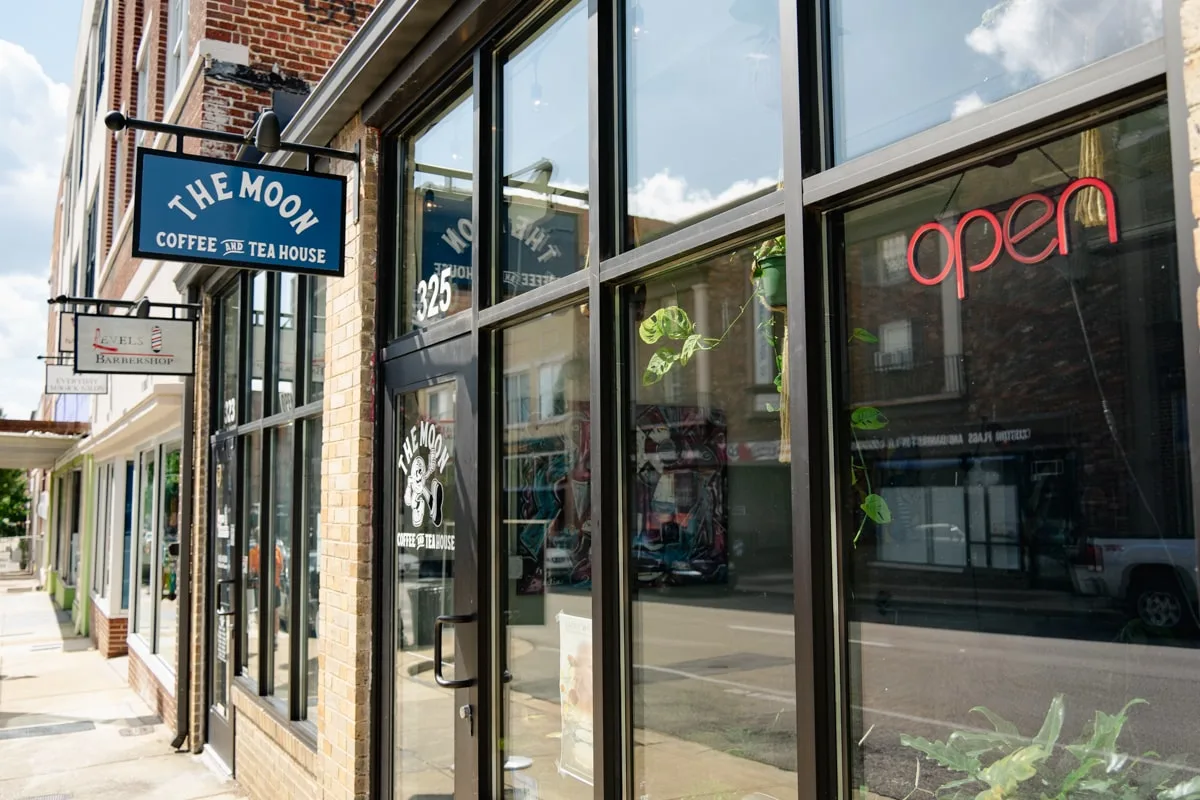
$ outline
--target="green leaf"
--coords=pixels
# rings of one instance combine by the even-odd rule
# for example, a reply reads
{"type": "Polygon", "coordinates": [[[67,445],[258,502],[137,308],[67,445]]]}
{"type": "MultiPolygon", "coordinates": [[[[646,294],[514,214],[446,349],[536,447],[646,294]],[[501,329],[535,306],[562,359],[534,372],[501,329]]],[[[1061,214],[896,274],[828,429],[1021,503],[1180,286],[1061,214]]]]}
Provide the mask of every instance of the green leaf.
{"type": "Polygon", "coordinates": [[[1042,728],[1032,742],[1048,750],[1052,750],[1060,735],[1064,718],[1064,696],[1060,694],[1054,697],[1046,715],[1042,728]]]}
{"type": "Polygon", "coordinates": [[[686,312],[678,306],[667,306],[657,310],[639,325],[639,336],[645,343],[652,344],[658,341],[664,336],[668,338],[678,340],[688,338],[694,331],[694,326],[686,312]]]}
{"type": "Polygon", "coordinates": [[[707,338],[699,334],[691,334],[686,338],[680,352],[679,361],[681,365],[686,365],[689,360],[693,357],[695,353],[701,350],[709,350],[718,344],[720,340],[711,338],[707,338]]]}
{"type": "Polygon", "coordinates": [[[851,415],[851,423],[854,428],[861,430],[877,430],[885,428],[889,422],[887,418],[878,408],[867,406],[855,409],[851,415]]]}
{"type": "Polygon", "coordinates": [[[1037,766],[1049,756],[1050,752],[1047,748],[1035,744],[1020,749],[998,760],[979,773],[979,778],[995,790],[999,790],[1001,796],[1011,794],[1019,784],[1037,775],[1037,766]]]}
{"type": "Polygon", "coordinates": [[[1181,783],[1163,792],[1158,795],[1159,800],[1197,800],[1200,796],[1200,777],[1195,777],[1187,781],[1181,783]]]}
{"type": "Polygon", "coordinates": [[[968,754],[977,756],[993,750],[1001,750],[1005,752],[1011,752],[1014,747],[1025,744],[1025,740],[1019,736],[1000,733],[956,731],[947,739],[948,743],[968,754]]]}
{"type": "Polygon", "coordinates": [[[971,713],[979,713],[986,717],[992,724],[997,732],[1003,734],[1010,736],[1019,737],[1019,732],[1016,726],[994,712],[987,708],[982,706],[978,706],[971,709],[971,713]]]}
{"type": "Polygon", "coordinates": [[[877,494],[868,494],[864,500],[860,507],[866,514],[869,518],[877,524],[887,524],[891,522],[893,518],[889,507],[885,499],[881,496],[877,494]]]}
{"type": "Polygon", "coordinates": [[[932,742],[922,737],[915,737],[901,734],[900,741],[902,745],[917,750],[944,767],[974,776],[979,772],[981,765],[978,759],[968,755],[944,742],[936,741],[932,742]]]}
{"type": "Polygon", "coordinates": [[[851,341],[856,340],[864,343],[875,344],[879,342],[879,338],[867,330],[858,326],[852,330],[850,337],[851,341]]]}
{"type": "Polygon", "coordinates": [[[679,358],[679,354],[669,348],[660,348],[650,358],[642,378],[642,382],[644,386],[652,385],[662,380],[671,367],[679,358]]]}

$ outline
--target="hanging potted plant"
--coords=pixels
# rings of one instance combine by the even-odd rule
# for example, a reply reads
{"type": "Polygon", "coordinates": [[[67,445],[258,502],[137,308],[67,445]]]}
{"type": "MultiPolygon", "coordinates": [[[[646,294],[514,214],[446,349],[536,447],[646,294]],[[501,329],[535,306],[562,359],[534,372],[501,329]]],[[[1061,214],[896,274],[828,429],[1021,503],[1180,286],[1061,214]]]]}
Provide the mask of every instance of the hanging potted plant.
{"type": "Polygon", "coordinates": [[[763,241],[755,251],[751,271],[751,279],[755,284],[757,292],[767,306],[773,309],[783,309],[787,306],[786,289],[786,235],[782,235],[763,241]]]}

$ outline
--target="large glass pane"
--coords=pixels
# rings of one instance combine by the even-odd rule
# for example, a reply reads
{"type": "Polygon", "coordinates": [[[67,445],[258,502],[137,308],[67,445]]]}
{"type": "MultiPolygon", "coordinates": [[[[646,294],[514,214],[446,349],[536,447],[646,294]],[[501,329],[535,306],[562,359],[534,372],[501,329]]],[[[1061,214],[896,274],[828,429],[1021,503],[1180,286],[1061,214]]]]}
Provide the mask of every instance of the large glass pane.
{"type": "MultiPolygon", "coordinates": [[[[435,685],[433,654],[435,617],[453,613],[453,580],[455,556],[455,478],[457,467],[454,448],[456,385],[453,380],[397,397],[397,468],[393,478],[395,497],[396,594],[393,619],[396,649],[394,728],[394,795],[401,800],[454,795],[454,760],[455,692],[435,685]]],[[[445,633],[443,676],[454,678],[454,634],[445,633]]]]}
{"type": "Polygon", "coordinates": [[[506,784],[516,796],[534,780],[542,798],[591,798],[593,735],[591,589],[590,427],[588,319],[575,305],[503,332],[503,370],[506,375],[530,363],[542,363],[535,391],[545,412],[535,420],[529,418],[527,395],[520,404],[503,403],[500,494],[505,669],[513,678],[505,686],[503,702],[504,757],[514,768],[506,771],[506,784]]]}
{"type": "Polygon", "coordinates": [[[303,424],[304,434],[304,500],[303,505],[305,538],[307,549],[305,587],[297,591],[307,597],[304,612],[307,634],[305,638],[303,655],[306,665],[306,716],[315,720],[319,680],[318,658],[319,612],[319,561],[321,533],[322,430],[322,419],[307,419],[303,424]]]}
{"type": "Polygon", "coordinates": [[[298,598],[303,599],[304,594],[293,591],[291,565],[293,501],[293,482],[295,475],[294,425],[289,424],[272,431],[273,451],[273,483],[271,499],[273,506],[273,523],[272,533],[274,541],[272,563],[263,566],[271,570],[271,583],[273,692],[283,701],[288,697],[292,629],[290,625],[292,602],[298,598]]]}
{"type": "Polygon", "coordinates": [[[402,236],[404,241],[399,298],[400,322],[397,334],[423,329],[432,323],[470,307],[472,279],[471,268],[473,233],[473,153],[474,143],[472,94],[457,99],[440,117],[405,142],[404,151],[407,180],[404,194],[402,236]]]}
{"type": "Polygon", "coordinates": [[[178,602],[177,598],[179,551],[180,475],[180,449],[176,447],[165,450],[162,477],[163,483],[161,512],[159,516],[161,532],[158,553],[160,579],[157,621],[158,632],[157,651],[168,666],[173,670],[176,665],[176,645],[178,634],[178,602]]]}
{"type": "Polygon", "coordinates": [[[239,419],[238,396],[240,385],[239,340],[240,310],[240,291],[235,289],[220,299],[220,323],[221,331],[219,361],[221,366],[220,403],[217,422],[219,428],[235,427],[239,419]]]}
{"type": "Polygon", "coordinates": [[[139,489],[139,506],[138,585],[134,613],[137,632],[148,644],[152,644],[154,591],[152,587],[156,555],[154,538],[156,501],[156,465],[155,450],[142,454],[139,489]]]}
{"type": "Polygon", "coordinates": [[[264,412],[264,378],[267,313],[267,295],[268,273],[257,273],[252,281],[251,290],[252,309],[250,343],[250,420],[262,419],[264,412]]]}
{"type": "Polygon", "coordinates": [[[243,462],[241,471],[247,478],[242,488],[245,493],[243,497],[242,552],[246,553],[246,571],[243,580],[245,594],[244,615],[246,621],[242,649],[243,673],[257,681],[259,677],[260,629],[262,622],[260,615],[260,583],[267,578],[261,564],[260,545],[262,541],[262,433],[257,431],[242,439],[243,462]]]}
{"type": "Polygon", "coordinates": [[[778,3],[750,0],[625,0],[627,153],[628,240],[634,247],[762,192],[771,191],[782,179],[782,128],[778,3]]]}
{"type": "Polygon", "coordinates": [[[786,299],[777,296],[783,281],[750,283],[754,247],[748,245],[635,287],[626,297],[632,358],[629,380],[632,390],[627,437],[631,451],[625,489],[632,583],[633,765],[637,795],[648,797],[796,797],[796,708],[792,533],[787,406],[774,387],[787,384],[784,331],[786,299]],[[768,360],[763,377],[753,355],[764,341],[768,360]]]}
{"type": "Polygon", "coordinates": [[[580,0],[569,5],[503,62],[503,136],[502,171],[504,187],[500,254],[502,298],[514,296],[585,267],[588,238],[588,76],[587,5],[580,0]]]}
{"type": "Polygon", "coordinates": [[[325,368],[326,302],[326,279],[321,277],[311,277],[308,281],[309,296],[308,305],[308,333],[309,343],[307,377],[307,383],[304,397],[307,404],[324,398],[325,368]]]}
{"type": "Polygon", "coordinates": [[[1200,668],[1196,623],[1196,553],[1180,305],[1176,243],[1167,112],[1160,106],[1016,154],[844,214],[844,267],[846,391],[838,428],[843,474],[841,546],[847,585],[849,704],[852,785],[886,797],[923,796],[957,780],[968,797],[1184,797],[1166,788],[1195,777],[1200,740],[1193,734],[1200,668]]]}
{"type": "Polygon", "coordinates": [[[978,109],[1013,94],[1163,35],[1162,0],[922,0],[900,3],[890,0],[834,0],[830,3],[835,159],[841,162],[978,109]]]}
{"type": "Polygon", "coordinates": [[[234,649],[235,577],[234,548],[238,526],[236,513],[237,501],[237,440],[229,437],[213,446],[214,467],[214,517],[215,543],[214,547],[215,627],[212,657],[212,706],[223,715],[227,714],[230,700],[229,695],[233,672],[230,665],[234,649]]]}
{"type": "Polygon", "coordinates": [[[275,370],[276,392],[274,412],[290,412],[295,408],[296,396],[296,365],[300,280],[299,276],[286,273],[279,275],[279,320],[275,335],[275,370]]]}

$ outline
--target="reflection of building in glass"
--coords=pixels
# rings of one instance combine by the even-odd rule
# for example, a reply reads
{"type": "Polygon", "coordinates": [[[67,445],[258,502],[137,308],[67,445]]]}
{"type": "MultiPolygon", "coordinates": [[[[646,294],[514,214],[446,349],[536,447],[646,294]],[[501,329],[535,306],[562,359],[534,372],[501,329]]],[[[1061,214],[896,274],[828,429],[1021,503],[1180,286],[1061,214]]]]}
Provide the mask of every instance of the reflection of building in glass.
{"type": "Polygon", "coordinates": [[[1029,191],[1055,202],[1077,173],[1081,136],[1070,137],[1017,156],[1012,166],[982,168],[847,215],[848,302],[854,327],[868,331],[873,341],[851,340],[848,379],[852,405],[880,408],[890,422],[881,430],[858,430],[851,445],[894,515],[891,525],[867,525],[858,549],[864,558],[890,564],[1021,573],[1035,579],[1067,582],[1076,546],[1090,539],[1191,537],[1181,337],[1166,129],[1159,111],[1098,129],[1105,149],[1105,177],[1115,194],[1119,241],[1109,242],[1107,211],[1087,220],[1083,205],[1102,199],[1078,193],[1063,213],[1069,253],[1059,255],[1053,207],[1042,201],[1013,202],[1029,191]],[[943,235],[924,236],[902,256],[893,242],[935,219],[963,243],[960,262],[943,235]],[[990,211],[1017,239],[1015,244],[984,217],[958,227],[969,208],[990,211]],[[947,263],[953,267],[939,285],[920,285],[909,272],[912,268],[928,282],[947,263]],[[965,297],[959,300],[954,271],[964,268],[965,297]],[[995,263],[980,272],[970,271],[1002,246],[995,263]],[[1141,180],[1148,171],[1163,180],[1141,180]]]}

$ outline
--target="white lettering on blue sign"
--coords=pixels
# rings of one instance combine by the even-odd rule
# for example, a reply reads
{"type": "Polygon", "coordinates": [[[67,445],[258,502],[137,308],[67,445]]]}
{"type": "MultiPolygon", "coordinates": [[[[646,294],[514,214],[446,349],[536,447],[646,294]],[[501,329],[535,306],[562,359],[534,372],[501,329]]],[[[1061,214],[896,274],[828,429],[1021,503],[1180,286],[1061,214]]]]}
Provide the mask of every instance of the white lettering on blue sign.
{"type": "MultiPolygon", "coordinates": [[[[266,182],[264,175],[252,176],[244,171],[237,197],[254,201],[276,209],[298,234],[318,224],[320,220],[310,208],[300,213],[304,202],[297,194],[286,195],[283,185],[278,181],[266,182]]],[[[202,178],[187,184],[184,188],[191,199],[191,207],[181,194],[176,194],[166,204],[169,209],[178,211],[191,220],[196,220],[199,212],[218,203],[236,197],[228,187],[228,175],[219,171],[208,175],[208,182],[212,187],[212,193],[202,178]]]]}

